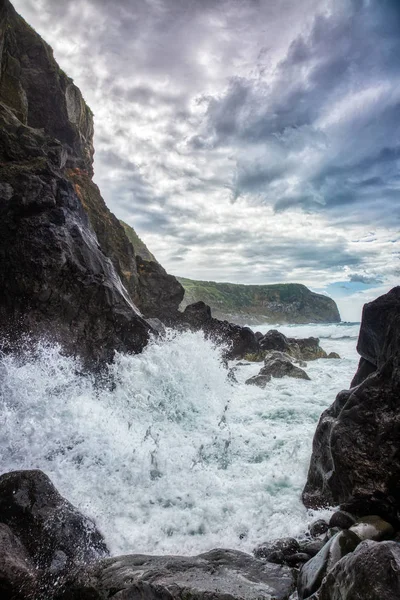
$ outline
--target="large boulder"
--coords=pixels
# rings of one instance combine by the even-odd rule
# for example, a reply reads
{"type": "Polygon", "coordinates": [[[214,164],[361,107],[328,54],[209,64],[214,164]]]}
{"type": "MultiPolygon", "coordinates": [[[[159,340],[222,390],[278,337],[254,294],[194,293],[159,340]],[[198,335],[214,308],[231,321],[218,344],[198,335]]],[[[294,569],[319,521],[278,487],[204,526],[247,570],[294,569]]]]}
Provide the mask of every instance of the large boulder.
{"type": "Polygon", "coordinates": [[[400,288],[396,288],[385,296],[367,305],[364,310],[358,347],[365,360],[374,361],[376,370],[356,387],[340,392],[332,406],[322,414],[313,440],[313,449],[307,482],[303,494],[303,501],[308,508],[346,503],[345,509],[352,511],[354,506],[359,507],[358,512],[368,513],[372,499],[375,499],[374,512],[390,519],[390,510],[385,505],[400,506],[400,362],[399,349],[400,329],[400,288]],[[366,508],[362,509],[364,500],[366,508]],[[379,316],[382,309],[384,315],[379,316]]]}
{"type": "Polygon", "coordinates": [[[400,596],[400,544],[390,541],[380,543],[368,540],[361,543],[354,552],[350,553],[337,563],[328,573],[323,581],[315,600],[397,600],[400,596]]]}
{"type": "Polygon", "coordinates": [[[291,568],[258,560],[242,552],[217,549],[194,557],[165,556],[147,556],[141,555],[123,556],[102,561],[93,567],[82,571],[68,582],[63,592],[56,596],[57,600],[101,600],[108,598],[131,600],[142,598],[149,600],[181,600],[185,598],[193,600],[259,600],[288,600],[295,586],[291,568]]]}
{"type": "Polygon", "coordinates": [[[0,596],[2,600],[36,600],[38,589],[38,581],[40,572],[32,561],[27,551],[23,545],[7,525],[0,523],[0,596]]]}
{"type": "MultiPolygon", "coordinates": [[[[41,470],[17,471],[4,474],[0,477],[0,522],[9,527],[24,547],[35,568],[44,570],[55,575],[69,571],[74,566],[91,562],[108,555],[108,550],[103,538],[93,522],[79,512],[76,508],[60,495],[49,479],[41,470]]],[[[28,574],[30,569],[28,561],[26,569],[28,574]]]]}

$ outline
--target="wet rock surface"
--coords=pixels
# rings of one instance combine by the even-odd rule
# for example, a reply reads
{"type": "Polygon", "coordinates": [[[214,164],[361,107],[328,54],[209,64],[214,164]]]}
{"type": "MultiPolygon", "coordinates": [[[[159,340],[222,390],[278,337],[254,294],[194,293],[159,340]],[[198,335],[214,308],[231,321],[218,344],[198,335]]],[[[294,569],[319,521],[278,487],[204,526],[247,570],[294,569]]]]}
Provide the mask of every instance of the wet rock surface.
{"type": "Polygon", "coordinates": [[[57,600],[92,600],[108,598],[134,599],[141,597],[157,600],[161,598],[175,599],[190,598],[195,600],[236,598],[243,600],[257,600],[262,597],[266,600],[288,600],[294,588],[294,579],[290,568],[257,560],[249,555],[238,551],[217,549],[194,557],[133,555],[114,558],[103,561],[91,569],[83,571],[68,582],[64,592],[56,596],[57,600]]]}
{"type": "Polygon", "coordinates": [[[356,550],[343,558],[327,575],[323,582],[318,594],[314,600],[395,600],[400,597],[400,545],[391,541],[381,542],[381,543],[368,540],[361,543],[356,550]]]}
{"type": "Polygon", "coordinates": [[[36,597],[40,572],[36,568],[27,551],[21,542],[5,524],[0,523],[0,597],[4,600],[22,600],[27,599],[32,600],[36,597]]]}
{"type": "MultiPolygon", "coordinates": [[[[376,505],[387,504],[389,497],[395,505],[400,500],[400,463],[399,459],[400,437],[400,412],[398,406],[400,390],[400,359],[398,345],[400,334],[400,288],[396,288],[385,296],[367,305],[364,310],[358,347],[367,359],[376,361],[377,370],[355,387],[339,393],[331,407],[322,414],[313,440],[313,450],[307,482],[303,494],[303,501],[308,508],[349,502],[354,498],[361,505],[363,500],[375,496],[376,505]],[[379,319],[377,315],[385,308],[385,316],[379,319]]],[[[382,512],[375,509],[374,513],[383,516],[382,512]]]]}

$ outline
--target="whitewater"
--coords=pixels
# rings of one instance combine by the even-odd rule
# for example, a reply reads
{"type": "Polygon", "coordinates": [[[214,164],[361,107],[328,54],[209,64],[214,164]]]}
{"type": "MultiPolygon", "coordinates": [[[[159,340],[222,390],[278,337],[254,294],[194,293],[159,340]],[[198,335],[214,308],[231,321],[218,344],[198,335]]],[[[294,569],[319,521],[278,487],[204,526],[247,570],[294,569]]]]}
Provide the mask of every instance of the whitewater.
{"type": "MultiPolygon", "coordinates": [[[[357,365],[356,342],[360,325],[343,323],[335,325],[282,326],[277,328],[289,337],[317,336],[324,350],[338,352],[342,359],[310,361],[305,369],[312,380],[273,379],[264,390],[244,384],[245,380],[258,372],[263,363],[244,364],[234,360],[226,367],[221,357],[221,350],[199,333],[178,333],[170,331],[164,341],[153,340],[141,355],[119,355],[101,384],[83,373],[77,360],[63,356],[58,347],[44,343],[19,356],[0,356],[0,472],[21,469],[41,469],[48,474],[61,494],[96,522],[113,554],[138,553],[194,554],[216,547],[226,547],[249,551],[264,540],[289,535],[302,536],[317,513],[304,509],[300,498],[307,474],[313,435],[321,412],[332,403],[338,391],[348,387],[357,365]]],[[[256,328],[265,333],[272,325],[256,328]]]]}

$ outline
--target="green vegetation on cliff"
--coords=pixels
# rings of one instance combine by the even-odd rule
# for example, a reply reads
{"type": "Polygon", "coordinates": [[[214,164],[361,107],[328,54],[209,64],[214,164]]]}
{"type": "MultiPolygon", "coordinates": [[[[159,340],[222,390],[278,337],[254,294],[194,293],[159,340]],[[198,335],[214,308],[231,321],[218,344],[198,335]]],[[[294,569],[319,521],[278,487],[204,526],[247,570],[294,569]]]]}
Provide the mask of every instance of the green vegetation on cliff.
{"type": "Polygon", "coordinates": [[[278,323],[340,322],[340,316],[335,302],[329,297],[312,292],[305,286],[301,284],[246,285],[242,284],[220,283],[209,281],[199,281],[178,277],[178,279],[185,289],[185,295],[182,306],[186,306],[194,302],[203,301],[210,306],[214,317],[229,320],[241,324],[245,323],[260,324],[265,322],[278,323]]]}

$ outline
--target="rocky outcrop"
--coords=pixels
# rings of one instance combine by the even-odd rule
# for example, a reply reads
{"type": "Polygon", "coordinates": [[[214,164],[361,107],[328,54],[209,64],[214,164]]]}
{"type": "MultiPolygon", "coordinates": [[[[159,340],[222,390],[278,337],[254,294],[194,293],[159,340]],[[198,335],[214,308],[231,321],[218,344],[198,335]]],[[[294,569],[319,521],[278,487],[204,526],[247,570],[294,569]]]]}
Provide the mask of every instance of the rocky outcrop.
{"type": "Polygon", "coordinates": [[[248,360],[257,361],[265,360],[273,352],[280,352],[301,365],[302,367],[306,361],[315,360],[322,358],[340,358],[338,354],[334,353],[334,356],[328,356],[326,352],[320,347],[318,338],[311,337],[307,338],[288,338],[283,334],[277,330],[270,330],[264,335],[257,333],[255,334],[259,345],[259,353],[252,356],[248,356],[248,360]]]}
{"type": "Polygon", "coordinates": [[[168,274],[162,266],[157,262],[144,260],[140,256],[136,256],[136,262],[139,282],[138,297],[138,303],[144,315],[149,318],[157,318],[171,325],[175,325],[176,320],[180,318],[180,314],[178,314],[178,308],[183,297],[184,291],[181,285],[174,276],[168,274]]]}
{"type": "Polygon", "coordinates": [[[185,296],[182,304],[183,308],[192,303],[203,301],[211,307],[213,317],[242,325],[249,324],[253,325],[267,323],[332,323],[340,321],[339,311],[334,301],[327,296],[311,292],[305,285],[297,284],[249,285],[190,280],[186,278],[178,278],[185,289],[185,296]]]}
{"type": "Polygon", "coordinates": [[[33,600],[40,597],[52,598],[54,590],[61,586],[64,579],[70,572],[84,564],[89,564],[109,555],[106,544],[93,522],[83,515],[58,493],[47,476],[42,471],[17,471],[1,475],[0,480],[0,590],[4,599],[24,598],[33,600]]]}
{"type": "Polygon", "coordinates": [[[80,355],[91,368],[111,359],[115,350],[139,352],[147,342],[150,327],[140,315],[123,285],[114,266],[99,244],[81,201],[66,173],[78,169],[88,181],[92,172],[92,115],[72,81],[59,69],[48,46],[16,13],[9,2],[4,0],[0,14],[0,29],[3,33],[1,53],[0,106],[1,133],[0,138],[0,279],[3,283],[0,301],[0,333],[3,339],[3,349],[15,347],[24,335],[35,338],[46,337],[61,343],[65,351],[80,355]]]}
{"type": "Polygon", "coordinates": [[[249,328],[236,325],[226,321],[222,321],[212,318],[210,307],[202,302],[187,306],[184,312],[178,315],[175,323],[183,327],[188,327],[194,331],[203,330],[207,338],[211,338],[215,343],[225,345],[225,357],[228,359],[242,358],[250,353],[258,354],[259,350],[259,343],[253,331],[249,328]]]}
{"type": "Polygon", "coordinates": [[[294,578],[290,568],[270,563],[265,563],[244,553],[232,550],[218,549],[193,557],[135,555],[118,557],[103,561],[73,577],[62,594],[56,596],[56,600],[101,600],[105,598],[145,598],[149,600],[180,600],[185,597],[195,600],[207,600],[211,598],[215,600],[257,600],[261,597],[265,600],[288,600],[294,588],[294,578]]]}
{"type": "Polygon", "coordinates": [[[365,306],[360,332],[358,348],[363,358],[376,368],[374,372],[358,377],[364,380],[353,388],[339,393],[333,405],[323,413],[314,436],[313,449],[307,482],[303,494],[303,502],[309,507],[347,503],[347,508],[356,507],[359,513],[369,509],[373,498],[379,514],[388,514],[390,510],[387,505],[397,505],[400,509],[400,412],[398,402],[400,391],[400,362],[399,349],[400,329],[400,288],[395,288],[386,295],[365,306]]]}
{"type": "Polygon", "coordinates": [[[288,377],[307,380],[311,379],[304,370],[292,363],[289,356],[279,352],[272,352],[264,359],[264,366],[257,375],[248,379],[245,383],[249,385],[256,385],[260,387],[265,387],[268,382],[273,378],[279,378],[288,377]]]}

